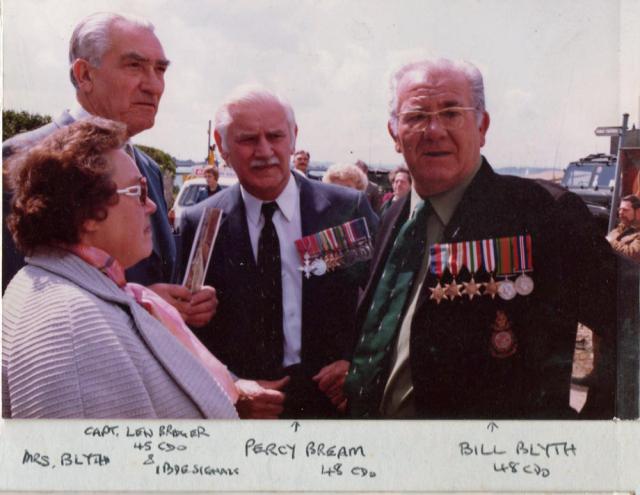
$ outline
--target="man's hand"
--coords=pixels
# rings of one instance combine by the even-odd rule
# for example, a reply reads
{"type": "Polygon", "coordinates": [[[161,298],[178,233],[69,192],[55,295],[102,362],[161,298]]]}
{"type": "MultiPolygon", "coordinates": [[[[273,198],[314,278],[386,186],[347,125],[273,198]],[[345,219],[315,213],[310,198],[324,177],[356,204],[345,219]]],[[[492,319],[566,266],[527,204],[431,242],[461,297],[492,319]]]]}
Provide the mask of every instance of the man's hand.
{"type": "Polygon", "coordinates": [[[198,328],[205,325],[212,319],[215,314],[218,303],[215,289],[210,286],[203,286],[200,290],[192,293],[191,296],[190,303],[185,320],[188,325],[198,328]]]}
{"type": "Polygon", "coordinates": [[[346,403],[343,388],[344,384],[350,365],[349,361],[343,360],[338,360],[322,368],[312,379],[318,384],[318,388],[328,397],[334,406],[342,411],[346,408],[346,403]]]}
{"type": "Polygon", "coordinates": [[[174,284],[158,283],[147,287],[152,290],[170,304],[178,310],[182,318],[186,320],[190,306],[190,302],[192,295],[190,291],[184,286],[174,284]]]}
{"type": "Polygon", "coordinates": [[[239,393],[239,398],[236,407],[241,418],[244,419],[277,419],[283,410],[283,405],[285,398],[285,394],[280,391],[289,381],[290,377],[286,376],[280,380],[270,381],[263,380],[259,381],[239,379],[235,383],[237,389],[239,393]]]}
{"type": "Polygon", "coordinates": [[[166,301],[177,309],[185,322],[189,325],[195,327],[200,327],[209,322],[214,315],[218,302],[215,289],[209,286],[203,286],[199,291],[192,293],[185,287],[181,285],[171,284],[159,283],[147,287],[155,292],[166,301]]]}

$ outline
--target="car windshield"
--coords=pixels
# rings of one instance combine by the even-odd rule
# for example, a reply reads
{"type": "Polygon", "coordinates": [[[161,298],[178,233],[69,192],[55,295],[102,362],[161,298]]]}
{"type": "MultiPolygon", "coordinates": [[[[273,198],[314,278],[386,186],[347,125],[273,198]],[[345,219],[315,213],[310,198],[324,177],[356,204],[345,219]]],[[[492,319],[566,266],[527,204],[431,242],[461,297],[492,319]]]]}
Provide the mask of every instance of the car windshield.
{"type": "Polygon", "coordinates": [[[196,204],[200,191],[207,188],[206,184],[195,184],[187,186],[186,188],[181,196],[178,204],[181,206],[191,206],[196,204]]]}
{"type": "Polygon", "coordinates": [[[615,166],[600,166],[594,178],[593,183],[594,188],[596,185],[600,188],[608,188],[614,186],[615,178],[615,166]]]}
{"type": "Polygon", "coordinates": [[[589,187],[592,177],[593,171],[593,167],[589,166],[582,166],[580,167],[570,166],[565,173],[564,183],[566,187],[573,188],[584,188],[589,187]]]}

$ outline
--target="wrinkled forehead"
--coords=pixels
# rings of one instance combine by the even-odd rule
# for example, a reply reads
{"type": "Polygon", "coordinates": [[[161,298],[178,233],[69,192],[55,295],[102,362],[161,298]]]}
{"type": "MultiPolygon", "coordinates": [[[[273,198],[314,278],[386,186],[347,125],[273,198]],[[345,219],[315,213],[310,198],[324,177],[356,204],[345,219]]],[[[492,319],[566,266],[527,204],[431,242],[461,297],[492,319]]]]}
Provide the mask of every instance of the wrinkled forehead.
{"type": "Polygon", "coordinates": [[[413,70],[406,73],[398,83],[398,102],[399,108],[406,106],[422,107],[436,102],[441,107],[452,106],[466,106],[471,104],[471,89],[468,80],[461,72],[450,69],[422,69],[413,70]]]}

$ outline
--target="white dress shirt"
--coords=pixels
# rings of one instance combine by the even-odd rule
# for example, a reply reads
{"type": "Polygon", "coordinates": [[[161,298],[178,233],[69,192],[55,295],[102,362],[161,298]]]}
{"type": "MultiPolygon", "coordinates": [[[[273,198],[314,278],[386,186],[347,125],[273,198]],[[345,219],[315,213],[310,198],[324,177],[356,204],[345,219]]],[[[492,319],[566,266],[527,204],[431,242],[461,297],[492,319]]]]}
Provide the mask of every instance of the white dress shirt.
{"type": "MultiPolygon", "coordinates": [[[[294,242],[302,236],[299,189],[295,180],[290,174],[287,185],[277,199],[278,209],[273,216],[273,223],[279,238],[282,282],[284,348],[283,366],[286,367],[300,362],[302,310],[302,273],[299,268],[302,264],[294,242]]],[[[264,218],[261,212],[263,201],[253,196],[241,186],[241,193],[245,206],[249,234],[254,258],[257,263],[258,246],[259,238],[264,222],[264,218]]]]}

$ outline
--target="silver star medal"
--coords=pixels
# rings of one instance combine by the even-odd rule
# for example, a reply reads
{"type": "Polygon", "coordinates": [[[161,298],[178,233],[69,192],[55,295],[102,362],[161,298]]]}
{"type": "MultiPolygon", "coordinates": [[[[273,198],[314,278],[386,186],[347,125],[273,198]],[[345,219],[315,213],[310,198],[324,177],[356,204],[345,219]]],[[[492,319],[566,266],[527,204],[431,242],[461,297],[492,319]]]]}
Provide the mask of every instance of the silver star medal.
{"type": "Polygon", "coordinates": [[[298,268],[300,271],[304,272],[304,275],[308,280],[311,276],[311,274],[318,276],[324,275],[327,269],[326,264],[320,257],[310,262],[310,256],[307,252],[304,255],[304,264],[298,268]]]}

